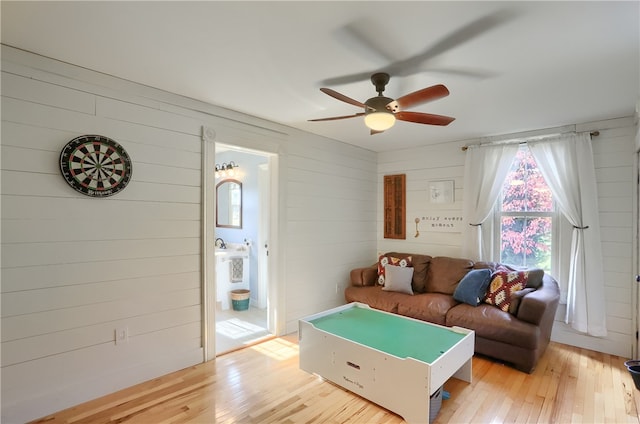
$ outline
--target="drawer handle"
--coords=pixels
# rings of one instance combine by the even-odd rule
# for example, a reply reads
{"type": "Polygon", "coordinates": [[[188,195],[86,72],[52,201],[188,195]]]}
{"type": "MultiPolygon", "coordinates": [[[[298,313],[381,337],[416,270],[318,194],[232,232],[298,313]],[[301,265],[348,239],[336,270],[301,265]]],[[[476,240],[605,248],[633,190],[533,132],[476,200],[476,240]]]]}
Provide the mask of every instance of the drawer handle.
{"type": "Polygon", "coordinates": [[[346,364],[351,367],[356,368],[354,369],[360,370],[360,366],[352,362],[348,361],[347,360],[346,364]]]}

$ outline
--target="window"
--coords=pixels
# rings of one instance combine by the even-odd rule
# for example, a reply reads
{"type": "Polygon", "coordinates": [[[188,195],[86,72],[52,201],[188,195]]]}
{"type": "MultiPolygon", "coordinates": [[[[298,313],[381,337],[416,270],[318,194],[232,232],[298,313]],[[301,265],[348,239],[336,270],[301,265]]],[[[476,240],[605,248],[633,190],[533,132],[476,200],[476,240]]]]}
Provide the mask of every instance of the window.
{"type": "Polygon", "coordinates": [[[523,144],[518,151],[503,185],[502,191],[496,206],[496,223],[494,227],[498,233],[496,239],[499,243],[494,244],[499,251],[496,255],[501,263],[530,268],[541,268],[549,273],[553,271],[556,245],[555,240],[557,216],[552,194],[527,146],[523,144]]]}

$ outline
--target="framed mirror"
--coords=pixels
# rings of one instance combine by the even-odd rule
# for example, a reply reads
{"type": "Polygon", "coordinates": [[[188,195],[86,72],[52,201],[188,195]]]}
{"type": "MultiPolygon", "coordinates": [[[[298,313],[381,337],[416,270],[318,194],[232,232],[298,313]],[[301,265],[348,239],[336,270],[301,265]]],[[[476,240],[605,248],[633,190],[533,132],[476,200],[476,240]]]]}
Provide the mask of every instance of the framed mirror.
{"type": "Polygon", "coordinates": [[[242,182],[232,179],[226,179],[216,185],[216,227],[233,228],[242,229],[242,182]]]}

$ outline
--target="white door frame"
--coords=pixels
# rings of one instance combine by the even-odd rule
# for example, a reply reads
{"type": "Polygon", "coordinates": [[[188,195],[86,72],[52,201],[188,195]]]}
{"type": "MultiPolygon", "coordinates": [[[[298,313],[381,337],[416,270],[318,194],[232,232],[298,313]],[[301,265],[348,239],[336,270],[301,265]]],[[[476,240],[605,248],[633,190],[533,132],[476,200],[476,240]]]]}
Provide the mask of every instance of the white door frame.
{"type": "Polygon", "coordinates": [[[281,335],[284,327],[284,315],[277,306],[285,304],[282,300],[284,292],[279,274],[279,265],[276,259],[280,257],[279,232],[281,216],[278,212],[281,207],[279,194],[280,188],[279,168],[281,163],[279,156],[279,145],[267,136],[256,133],[256,127],[251,131],[238,128],[220,127],[220,134],[212,128],[203,126],[202,131],[202,246],[201,264],[202,310],[202,340],[204,361],[215,359],[216,319],[215,315],[216,307],[215,248],[215,143],[218,142],[243,149],[264,153],[269,156],[269,217],[268,221],[269,247],[270,254],[267,258],[268,278],[268,331],[276,336],[281,335]]]}
{"type": "Polygon", "coordinates": [[[201,277],[202,297],[202,332],[203,358],[205,362],[215,358],[216,351],[215,346],[216,333],[215,320],[216,291],[215,278],[215,175],[215,131],[207,127],[202,127],[202,172],[201,191],[202,206],[201,210],[202,224],[201,267],[202,273],[201,277]]]}
{"type": "MultiPolygon", "coordinates": [[[[269,280],[268,270],[269,240],[269,216],[270,206],[269,202],[270,184],[269,164],[263,164],[258,167],[259,177],[258,175],[259,195],[259,225],[257,245],[258,269],[258,291],[257,306],[260,308],[267,308],[269,280]]],[[[270,332],[275,332],[269,327],[270,332]]]]}

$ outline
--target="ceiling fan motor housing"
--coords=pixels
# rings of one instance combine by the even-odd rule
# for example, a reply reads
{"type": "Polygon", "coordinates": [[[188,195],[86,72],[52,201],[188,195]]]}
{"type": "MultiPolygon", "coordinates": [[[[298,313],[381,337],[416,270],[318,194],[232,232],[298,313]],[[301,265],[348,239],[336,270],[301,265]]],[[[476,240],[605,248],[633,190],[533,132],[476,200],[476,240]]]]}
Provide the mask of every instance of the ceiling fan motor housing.
{"type": "Polygon", "coordinates": [[[368,107],[365,108],[365,113],[380,112],[390,112],[387,108],[388,104],[395,100],[384,96],[377,96],[367,100],[364,104],[368,107]]]}

